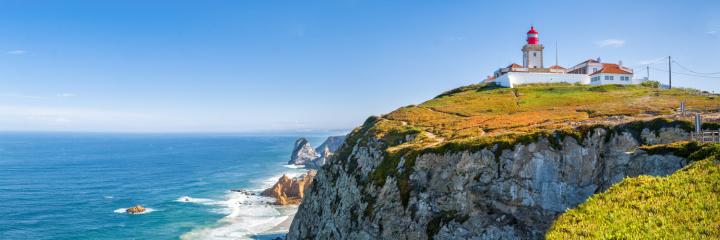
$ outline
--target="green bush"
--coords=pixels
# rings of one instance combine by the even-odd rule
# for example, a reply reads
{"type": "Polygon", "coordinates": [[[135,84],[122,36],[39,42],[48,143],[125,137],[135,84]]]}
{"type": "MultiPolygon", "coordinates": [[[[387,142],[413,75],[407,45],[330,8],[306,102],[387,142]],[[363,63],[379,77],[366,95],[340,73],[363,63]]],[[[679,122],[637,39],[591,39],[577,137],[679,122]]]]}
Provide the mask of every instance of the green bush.
{"type": "MultiPolygon", "coordinates": [[[[553,224],[545,236],[548,239],[720,239],[720,164],[717,159],[720,154],[720,144],[712,144],[704,145],[692,153],[685,152],[700,147],[691,143],[677,143],[666,147],[663,151],[677,152],[695,161],[686,167],[667,177],[642,176],[634,178],[627,178],[604,192],[592,196],[583,204],[562,214],[553,224]]],[[[660,146],[655,146],[653,150],[661,150],[660,146]]]]}

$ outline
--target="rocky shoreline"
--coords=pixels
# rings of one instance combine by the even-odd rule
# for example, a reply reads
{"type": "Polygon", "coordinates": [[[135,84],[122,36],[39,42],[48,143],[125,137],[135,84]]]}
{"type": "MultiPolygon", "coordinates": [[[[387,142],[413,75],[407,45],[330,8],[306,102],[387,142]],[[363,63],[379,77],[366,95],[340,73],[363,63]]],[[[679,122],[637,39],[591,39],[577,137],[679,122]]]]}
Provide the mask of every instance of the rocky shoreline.
{"type": "Polygon", "coordinates": [[[297,177],[291,178],[285,174],[281,177],[278,180],[273,186],[265,190],[261,194],[262,196],[271,197],[277,200],[273,204],[280,205],[299,204],[304,196],[305,190],[309,188],[313,181],[316,174],[316,170],[309,170],[307,173],[297,177]]]}

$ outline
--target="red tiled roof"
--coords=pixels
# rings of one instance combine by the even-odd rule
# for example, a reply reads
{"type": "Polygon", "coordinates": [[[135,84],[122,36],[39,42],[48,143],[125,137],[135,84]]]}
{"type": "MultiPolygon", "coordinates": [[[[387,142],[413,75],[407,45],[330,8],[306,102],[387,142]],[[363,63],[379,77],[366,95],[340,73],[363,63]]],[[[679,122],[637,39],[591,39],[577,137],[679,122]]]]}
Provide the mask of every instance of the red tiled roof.
{"type": "Polygon", "coordinates": [[[549,68],[551,69],[567,69],[565,68],[564,68],[558,65],[554,65],[549,68]]]}
{"type": "Polygon", "coordinates": [[[594,75],[600,73],[619,74],[632,74],[632,73],[623,69],[617,64],[603,63],[603,68],[589,75],[594,75]]]}

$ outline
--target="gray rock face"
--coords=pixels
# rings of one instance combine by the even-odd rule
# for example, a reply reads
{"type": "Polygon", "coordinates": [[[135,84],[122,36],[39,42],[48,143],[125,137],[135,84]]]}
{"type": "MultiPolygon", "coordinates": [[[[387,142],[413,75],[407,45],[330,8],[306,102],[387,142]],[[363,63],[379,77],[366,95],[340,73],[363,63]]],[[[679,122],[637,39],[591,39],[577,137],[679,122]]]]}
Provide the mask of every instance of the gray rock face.
{"type": "MultiPolygon", "coordinates": [[[[517,145],[496,155],[494,147],[450,153],[418,155],[409,178],[407,204],[403,204],[397,176],[388,175],[383,186],[377,186],[370,181],[368,174],[374,170],[383,159],[383,143],[371,138],[356,142],[347,160],[335,159],[319,171],[314,183],[308,191],[291,225],[288,239],[540,239],[558,215],[583,202],[591,195],[602,191],[625,178],[644,174],[655,175],[667,175],[688,164],[684,159],[669,155],[649,155],[638,149],[639,143],[630,133],[612,134],[601,128],[596,128],[580,143],[571,137],[566,137],[555,147],[542,137],[537,142],[517,145]]],[[[643,130],[642,137],[645,142],[671,142],[681,140],[688,134],[676,128],[661,129],[657,134],[643,130]]],[[[402,159],[397,168],[403,168],[406,159],[402,159]]]]}
{"type": "Polygon", "coordinates": [[[305,138],[301,138],[296,141],[294,149],[289,164],[304,165],[309,168],[318,168],[326,164],[328,160],[339,148],[343,143],[345,139],[345,136],[330,136],[317,148],[313,149],[309,143],[305,138]]]}
{"type": "Polygon", "coordinates": [[[328,157],[327,153],[328,154],[331,154],[337,151],[341,145],[342,145],[345,140],[346,136],[342,135],[344,136],[331,136],[326,139],[321,145],[316,148],[316,152],[320,153],[321,157],[328,157]]]}
{"type": "Polygon", "coordinates": [[[318,168],[326,164],[331,156],[338,150],[345,140],[345,136],[329,136],[317,149],[316,147],[316,152],[320,155],[318,158],[314,159],[306,164],[306,167],[313,168],[318,168]]]}
{"type": "Polygon", "coordinates": [[[290,164],[303,165],[307,162],[315,159],[319,156],[309,143],[306,138],[300,138],[295,142],[293,152],[292,152],[290,161],[288,163],[290,164]]]}

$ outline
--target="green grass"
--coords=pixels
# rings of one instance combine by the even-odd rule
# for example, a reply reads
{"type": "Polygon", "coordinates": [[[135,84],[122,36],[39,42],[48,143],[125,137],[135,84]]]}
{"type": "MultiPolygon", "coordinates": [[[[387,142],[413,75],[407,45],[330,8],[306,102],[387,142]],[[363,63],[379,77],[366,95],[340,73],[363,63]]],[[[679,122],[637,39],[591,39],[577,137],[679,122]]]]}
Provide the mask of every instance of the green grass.
{"type": "MultiPolygon", "coordinates": [[[[362,126],[352,131],[336,156],[347,171],[354,172],[358,166],[357,161],[350,156],[354,146],[366,147],[370,140],[379,140],[384,159],[369,174],[367,179],[356,175],[357,182],[383,187],[388,176],[395,177],[402,204],[407,208],[412,187],[409,177],[412,173],[417,156],[428,153],[444,153],[491,148],[497,155],[519,143],[536,142],[540,137],[548,139],[553,147],[557,147],[566,137],[573,137],[581,144],[592,129],[599,128],[615,131],[629,131],[641,142],[639,136],[642,129],[647,128],[654,131],[664,127],[679,127],[687,130],[689,122],[685,120],[652,119],[649,114],[671,114],[683,99],[688,109],[702,111],[716,111],[720,103],[720,99],[700,95],[699,91],[684,89],[658,90],[650,86],[630,85],[591,86],[567,84],[540,84],[522,85],[512,89],[483,84],[476,84],[451,90],[421,104],[403,107],[380,117],[369,117],[362,126]],[[598,120],[617,115],[636,117],[640,120],[611,127],[598,120]],[[583,122],[581,126],[572,125],[578,122],[583,122]],[[405,164],[400,167],[401,160],[405,164]]],[[[374,210],[371,203],[365,210],[366,217],[371,217],[374,210]]]]}
{"type": "Polygon", "coordinates": [[[692,143],[676,143],[666,146],[653,146],[645,150],[675,152],[688,156],[693,163],[670,176],[664,177],[641,176],[634,178],[628,178],[610,188],[606,192],[594,195],[583,204],[566,212],[558,218],[546,235],[546,239],[720,239],[720,164],[718,160],[720,153],[720,144],[714,144],[699,146],[692,143]]]}
{"type": "Polygon", "coordinates": [[[449,140],[481,136],[505,134],[509,132],[532,132],[540,130],[552,130],[567,127],[569,122],[574,122],[599,119],[609,116],[638,116],[643,114],[658,115],[673,113],[681,101],[685,101],[688,109],[703,111],[716,111],[720,105],[720,99],[701,95],[699,91],[687,89],[658,90],[650,86],[634,85],[615,85],[593,86],[565,84],[541,84],[521,85],[513,89],[478,84],[459,88],[444,93],[433,99],[415,106],[403,107],[383,116],[386,119],[405,122],[449,140]]]}

